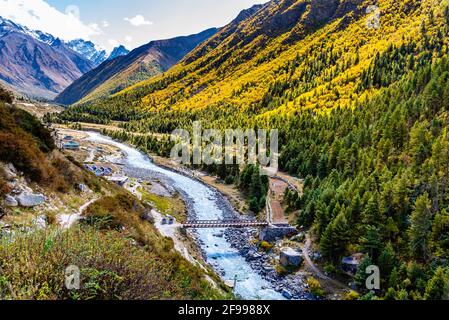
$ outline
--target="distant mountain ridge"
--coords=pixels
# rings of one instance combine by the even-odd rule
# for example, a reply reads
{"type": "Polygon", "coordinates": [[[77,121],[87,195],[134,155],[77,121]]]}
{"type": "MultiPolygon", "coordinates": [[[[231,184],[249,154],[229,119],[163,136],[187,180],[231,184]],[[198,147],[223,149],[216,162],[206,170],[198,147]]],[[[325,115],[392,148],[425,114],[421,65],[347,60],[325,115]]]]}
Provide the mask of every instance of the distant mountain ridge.
{"type": "Polygon", "coordinates": [[[91,41],[86,41],[82,39],[70,40],[67,44],[71,49],[80,54],[89,60],[94,63],[95,67],[99,66],[102,63],[107,60],[111,60],[117,57],[128,54],[129,50],[122,45],[120,45],[114,48],[109,55],[106,50],[102,48],[97,46],[91,41]]]}
{"type": "Polygon", "coordinates": [[[67,105],[73,104],[81,100],[89,100],[109,95],[117,92],[131,85],[155,75],[166,71],[181,60],[197,46],[214,35],[219,30],[216,28],[212,28],[197,34],[188,36],[178,37],[172,39],[153,41],[145,45],[135,49],[128,54],[105,62],[76,81],[55,98],[56,102],[67,105]]]}
{"type": "Polygon", "coordinates": [[[79,39],[66,42],[48,33],[36,30],[32,30],[11,20],[0,17],[0,81],[15,91],[36,98],[52,99],[82,75],[109,59],[113,59],[129,52],[124,46],[118,46],[108,55],[107,51],[96,46],[93,42],[79,39]]]}
{"type": "Polygon", "coordinates": [[[34,98],[39,98],[52,99],[60,92],[74,81],[94,67],[93,63],[80,54],[74,51],[68,46],[62,40],[51,35],[40,31],[33,31],[10,20],[0,18],[0,81],[4,83],[13,90],[34,98]]]}
{"type": "Polygon", "coordinates": [[[97,48],[95,44],[90,41],[86,41],[82,39],[71,40],[71,41],[67,42],[68,47],[85,57],[87,59],[94,63],[95,66],[97,66],[106,60],[108,56],[106,50],[99,48],[97,48]]]}
{"type": "Polygon", "coordinates": [[[112,60],[118,57],[127,55],[130,51],[127,49],[122,45],[119,46],[114,48],[111,53],[107,59],[108,60],[112,60]]]}

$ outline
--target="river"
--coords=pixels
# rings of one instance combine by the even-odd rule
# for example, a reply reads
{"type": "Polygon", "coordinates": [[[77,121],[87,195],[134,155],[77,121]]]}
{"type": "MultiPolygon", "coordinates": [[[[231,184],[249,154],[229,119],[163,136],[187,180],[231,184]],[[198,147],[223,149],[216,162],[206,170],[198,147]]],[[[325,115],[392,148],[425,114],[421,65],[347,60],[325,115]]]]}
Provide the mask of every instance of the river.
{"type": "MultiPolygon", "coordinates": [[[[222,205],[228,203],[219,192],[191,178],[167,169],[155,165],[149,157],[132,147],[115,141],[98,133],[89,132],[89,141],[112,145],[120,149],[125,155],[126,170],[130,171],[134,170],[147,172],[160,175],[166,178],[174,188],[184,195],[188,204],[190,216],[202,220],[209,220],[222,219],[232,214],[228,205],[222,205]]],[[[202,229],[197,231],[199,245],[203,251],[207,261],[223,279],[232,281],[237,276],[236,294],[246,300],[277,300],[284,299],[282,295],[274,290],[271,283],[262,278],[239,253],[236,249],[232,248],[231,244],[225,237],[219,236],[218,229],[202,229]]]]}

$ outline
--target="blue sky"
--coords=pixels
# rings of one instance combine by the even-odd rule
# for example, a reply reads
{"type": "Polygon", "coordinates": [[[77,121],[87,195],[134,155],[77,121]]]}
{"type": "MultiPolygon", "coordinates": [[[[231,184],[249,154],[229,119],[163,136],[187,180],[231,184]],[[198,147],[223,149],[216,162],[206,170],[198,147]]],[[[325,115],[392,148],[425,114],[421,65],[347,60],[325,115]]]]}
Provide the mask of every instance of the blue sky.
{"type": "Polygon", "coordinates": [[[67,40],[78,37],[87,38],[110,50],[118,44],[122,44],[131,49],[153,40],[170,38],[176,36],[197,33],[211,27],[220,27],[231,21],[242,10],[248,8],[257,3],[264,3],[268,0],[0,0],[0,14],[19,23],[24,24],[33,29],[39,29],[53,34],[67,40]]]}

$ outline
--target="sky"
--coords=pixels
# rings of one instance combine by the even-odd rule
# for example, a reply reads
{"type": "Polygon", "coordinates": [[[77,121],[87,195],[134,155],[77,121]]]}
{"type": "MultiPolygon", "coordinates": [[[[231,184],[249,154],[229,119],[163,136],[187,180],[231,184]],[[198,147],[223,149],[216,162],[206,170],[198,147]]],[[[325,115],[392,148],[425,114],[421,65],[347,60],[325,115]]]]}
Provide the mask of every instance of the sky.
{"type": "Polygon", "coordinates": [[[17,23],[22,24],[31,29],[44,31],[65,40],[72,40],[78,38],[91,41],[109,51],[121,43],[129,49],[133,49],[150,41],[197,33],[209,28],[224,26],[237,16],[240,11],[256,4],[268,2],[266,0],[0,0],[0,15],[17,23]]]}

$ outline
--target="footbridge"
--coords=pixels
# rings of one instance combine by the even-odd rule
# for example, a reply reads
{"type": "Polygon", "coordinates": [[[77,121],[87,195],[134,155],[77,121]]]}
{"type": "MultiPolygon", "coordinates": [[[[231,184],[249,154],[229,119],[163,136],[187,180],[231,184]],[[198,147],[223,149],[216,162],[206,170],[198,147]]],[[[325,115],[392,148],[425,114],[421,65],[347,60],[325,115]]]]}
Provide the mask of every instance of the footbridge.
{"type": "Polygon", "coordinates": [[[246,220],[192,220],[182,224],[182,228],[190,228],[194,229],[203,228],[259,228],[259,227],[263,228],[268,226],[268,222],[262,222],[246,220]]]}

